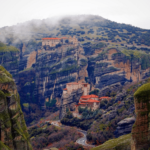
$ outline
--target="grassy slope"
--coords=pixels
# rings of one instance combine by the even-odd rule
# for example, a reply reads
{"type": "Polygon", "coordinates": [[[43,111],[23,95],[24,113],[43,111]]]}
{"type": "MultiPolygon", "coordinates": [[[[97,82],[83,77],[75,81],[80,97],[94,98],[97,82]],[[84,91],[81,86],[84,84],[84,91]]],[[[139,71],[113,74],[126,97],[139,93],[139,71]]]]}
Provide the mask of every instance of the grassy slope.
{"type": "Polygon", "coordinates": [[[0,142],[0,148],[7,150],[12,150],[10,148],[1,141],[0,142]]]}
{"type": "Polygon", "coordinates": [[[131,135],[132,134],[129,134],[121,136],[119,138],[113,139],[107,141],[101,145],[91,149],[92,150],[125,150],[126,148],[126,150],[130,149],[131,135]]]}
{"type": "Polygon", "coordinates": [[[148,83],[143,85],[139,88],[138,89],[134,94],[134,95],[136,98],[144,96],[144,97],[150,94],[149,91],[150,93],[150,83],[148,83]]]}
{"type": "Polygon", "coordinates": [[[20,51],[16,48],[12,46],[8,46],[4,44],[1,42],[0,43],[0,52],[18,52],[20,51]]]}

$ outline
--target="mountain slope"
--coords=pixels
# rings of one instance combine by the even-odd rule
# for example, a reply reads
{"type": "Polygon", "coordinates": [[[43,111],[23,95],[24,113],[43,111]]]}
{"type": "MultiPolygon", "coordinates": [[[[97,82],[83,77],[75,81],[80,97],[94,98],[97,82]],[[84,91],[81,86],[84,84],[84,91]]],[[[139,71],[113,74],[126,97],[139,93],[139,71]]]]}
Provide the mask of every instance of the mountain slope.
{"type": "Polygon", "coordinates": [[[34,20],[19,24],[14,26],[8,27],[4,27],[0,29],[0,40],[9,43],[28,42],[26,41],[38,39],[36,40],[38,40],[44,37],[54,36],[63,36],[74,35],[78,36],[83,43],[91,39],[95,39],[107,42],[118,43],[120,46],[121,42],[122,44],[142,46],[150,46],[150,41],[149,39],[150,31],[132,26],[131,25],[121,24],[105,19],[99,16],[89,15],[81,15],[79,16],[68,16],[60,18],[51,18],[43,20],[34,20]]]}

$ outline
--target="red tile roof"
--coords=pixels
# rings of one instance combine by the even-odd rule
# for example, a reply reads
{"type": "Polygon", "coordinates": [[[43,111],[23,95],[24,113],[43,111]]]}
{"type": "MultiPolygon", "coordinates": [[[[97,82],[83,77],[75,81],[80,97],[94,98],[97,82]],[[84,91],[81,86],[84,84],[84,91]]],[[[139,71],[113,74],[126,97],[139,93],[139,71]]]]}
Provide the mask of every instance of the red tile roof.
{"type": "Polygon", "coordinates": [[[91,99],[90,99],[86,101],[80,100],[81,103],[94,103],[95,102],[100,103],[100,101],[91,99]]]}
{"type": "Polygon", "coordinates": [[[96,95],[92,95],[94,94],[90,95],[81,96],[81,98],[87,98],[85,99],[90,98],[98,98],[98,96],[96,95]]]}
{"type": "Polygon", "coordinates": [[[91,94],[91,97],[97,97],[98,99],[98,96],[93,94],[91,94]]]}
{"type": "Polygon", "coordinates": [[[78,105],[85,105],[87,103],[78,103],[78,105]]]}
{"type": "Polygon", "coordinates": [[[95,102],[100,103],[100,101],[91,99],[86,101],[89,103],[91,103],[95,102]]]}
{"type": "Polygon", "coordinates": [[[60,38],[42,38],[42,40],[60,40],[60,38]]]}

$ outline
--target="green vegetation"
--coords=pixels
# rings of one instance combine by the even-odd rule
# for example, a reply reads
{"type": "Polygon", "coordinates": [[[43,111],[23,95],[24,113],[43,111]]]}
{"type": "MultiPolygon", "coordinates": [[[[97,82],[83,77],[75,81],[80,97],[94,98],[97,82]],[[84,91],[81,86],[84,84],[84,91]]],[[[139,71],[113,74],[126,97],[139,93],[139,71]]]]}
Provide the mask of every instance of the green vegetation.
{"type": "Polygon", "coordinates": [[[27,82],[23,85],[26,86],[27,86],[31,84],[30,82],[27,82]]]}
{"type": "Polygon", "coordinates": [[[89,95],[93,95],[91,94],[98,95],[99,93],[99,89],[95,89],[89,93],[89,95]]]}
{"type": "Polygon", "coordinates": [[[0,76],[0,83],[8,83],[13,82],[13,79],[9,77],[4,73],[1,73],[0,76]]]}
{"type": "Polygon", "coordinates": [[[96,49],[100,49],[106,46],[106,44],[102,42],[99,43],[95,45],[92,45],[92,48],[96,49]]]}
{"type": "Polygon", "coordinates": [[[141,69],[144,70],[150,67],[150,62],[149,64],[150,59],[150,55],[146,54],[144,55],[142,55],[141,58],[141,69]]]}
{"type": "Polygon", "coordinates": [[[132,54],[134,57],[140,58],[143,54],[147,54],[143,51],[133,50],[128,50],[124,49],[123,51],[120,51],[127,56],[131,57],[132,54]]]}
{"type": "Polygon", "coordinates": [[[103,60],[108,57],[106,55],[105,56],[106,52],[101,52],[103,53],[99,53],[97,57],[92,57],[88,60],[91,61],[98,61],[103,60]]]}
{"type": "Polygon", "coordinates": [[[147,52],[136,50],[129,50],[125,49],[120,51],[119,52],[112,55],[112,56],[114,59],[118,57],[121,57],[126,60],[127,59],[131,61],[139,64],[140,65],[141,63],[141,69],[144,70],[150,67],[150,62],[149,64],[150,58],[150,54],[145,53],[147,52]]]}
{"type": "Polygon", "coordinates": [[[51,99],[47,102],[45,103],[47,104],[45,104],[47,108],[51,107],[55,107],[56,105],[56,99],[51,99]]]}
{"type": "Polygon", "coordinates": [[[0,90],[0,98],[6,99],[6,97],[3,91],[0,90]]]}
{"type": "Polygon", "coordinates": [[[95,52],[95,50],[99,50],[105,47],[106,45],[106,44],[99,42],[98,44],[96,41],[96,43],[92,41],[88,42],[87,43],[88,39],[87,41],[83,43],[82,41],[82,44],[84,49],[85,55],[93,55],[95,52]]]}
{"type": "Polygon", "coordinates": [[[10,148],[1,141],[0,142],[0,148],[6,150],[12,150],[10,148]]]}
{"type": "Polygon", "coordinates": [[[135,96],[138,100],[139,101],[147,102],[149,100],[150,94],[150,83],[148,83],[143,85],[139,88],[138,89],[134,94],[134,98],[135,96]]]}
{"type": "Polygon", "coordinates": [[[4,44],[1,42],[0,43],[0,52],[18,52],[20,51],[16,48],[12,46],[8,46],[4,44]]]}
{"type": "Polygon", "coordinates": [[[127,134],[127,135],[120,136],[119,138],[113,139],[107,141],[101,145],[91,149],[92,150],[130,150],[131,148],[131,134],[127,134]]]}
{"type": "Polygon", "coordinates": [[[73,55],[72,54],[74,50],[74,48],[68,48],[66,54],[67,52],[67,56],[69,55],[73,55]]]}
{"type": "Polygon", "coordinates": [[[76,80],[75,77],[71,77],[73,76],[69,77],[70,78],[67,77],[63,79],[57,80],[56,85],[65,84],[65,83],[74,82],[76,80]]]}
{"type": "Polygon", "coordinates": [[[4,67],[0,65],[0,71],[5,73],[8,77],[12,78],[12,76],[4,67]]]}
{"type": "Polygon", "coordinates": [[[53,71],[49,74],[52,75],[58,73],[60,74],[65,73],[63,74],[68,74],[68,72],[77,71],[75,70],[79,67],[77,65],[74,65],[70,66],[65,66],[67,67],[63,69],[59,71],[60,70],[56,71],[53,71]]]}
{"type": "MultiPolygon", "coordinates": [[[[114,138],[114,131],[116,131],[117,125],[118,122],[128,117],[131,117],[135,115],[135,112],[133,111],[129,111],[129,108],[134,108],[134,96],[133,98],[134,93],[138,88],[140,84],[140,86],[146,83],[150,82],[149,79],[147,79],[138,83],[131,85],[128,87],[124,87],[123,90],[126,90],[126,94],[121,97],[121,100],[116,102],[116,99],[113,99],[109,101],[102,101],[100,104],[100,109],[102,109],[106,110],[105,117],[100,117],[94,120],[95,123],[91,124],[91,126],[89,130],[88,129],[87,139],[92,142],[96,144],[101,144],[110,139],[114,138]],[[117,107],[117,111],[116,114],[113,115],[112,111],[110,109],[108,112],[107,107],[108,109],[110,105],[113,109],[114,108],[117,107]],[[122,103],[122,102],[124,102],[123,106],[122,103]],[[117,106],[121,105],[120,106],[120,107],[117,106]],[[110,118],[111,115],[111,120],[110,118]],[[106,123],[107,121],[107,125],[106,123]]],[[[147,112],[143,112],[145,113],[139,114],[142,115],[147,115],[147,112]]],[[[113,95],[115,96],[115,93],[108,94],[110,95],[108,96],[113,95]]],[[[123,92],[121,88],[119,92],[123,92]]],[[[148,102],[146,106],[148,106],[149,108],[149,106],[148,102]]],[[[143,98],[140,99],[143,101],[143,98]]]]}
{"type": "Polygon", "coordinates": [[[34,69],[31,67],[29,68],[27,68],[19,72],[20,73],[34,69]]]}
{"type": "Polygon", "coordinates": [[[29,103],[23,103],[23,106],[27,108],[29,108],[29,103]]]}
{"type": "Polygon", "coordinates": [[[86,108],[88,107],[84,108],[78,107],[79,113],[81,114],[81,118],[80,119],[76,117],[73,117],[72,112],[69,111],[61,121],[61,123],[66,124],[64,125],[75,126],[82,128],[84,130],[88,130],[91,126],[91,125],[95,119],[99,118],[99,116],[100,118],[102,114],[101,110],[97,111],[99,110],[91,111],[93,110],[86,108]]]}
{"type": "Polygon", "coordinates": [[[51,149],[55,149],[53,148],[55,147],[62,150],[78,150],[76,149],[84,150],[82,146],[77,144],[74,144],[76,140],[80,137],[77,132],[76,129],[68,127],[64,127],[62,128],[51,125],[48,123],[43,123],[41,124],[33,127],[29,129],[30,136],[32,145],[33,145],[34,149],[42,149],[48,146],[50,146],[51,149]]]}
{"type": "Polygon", "coordinates": [[[80,61],[82,66],[88,65],[86,64],[88,63],[86,59],[81,59],[80,61]]]}

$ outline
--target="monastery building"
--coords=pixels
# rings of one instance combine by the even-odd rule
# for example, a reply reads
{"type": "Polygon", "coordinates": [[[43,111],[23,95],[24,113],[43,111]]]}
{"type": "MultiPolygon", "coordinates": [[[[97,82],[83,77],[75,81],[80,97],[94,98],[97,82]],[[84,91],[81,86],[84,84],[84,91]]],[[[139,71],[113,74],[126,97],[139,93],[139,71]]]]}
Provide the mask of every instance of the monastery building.
{"type": "Polygon", "coordinates": [[[74,90],[78,90],[79,89],[83,90],[83,94],[80,98],[79,102],[76,106],[76,113],[78,110],[79,105],[82,108],[88,107],[88,109],[90,109],[95,110],[100,108],[100,102],[104,100],[108,100],[107,101],[111,100],[111,98],[106,96],[102,97],[99,98],[98,96],[93,94],[91,95],[89,95],[90,89],[90,84],[86,83],[79,83],[75,82],[71,82],[66,84],[66,88],[63,89],[63,95],[67,95],[71,94],[74,90]]]}
{"type": "Polygon", "coordinates": [[[71,83],[67,83],[66,86],[65,90],[64,88],[63,90],[63,94],[71,94],[71,92],[74,92],[72,91],[77,90],[81,88],[83,91],[83,95],[88,95],[90,90],[90,84],[86,83],[82,83],[72,82],[71,83]]]}
{"type": "Polygon", "coordinates": [[[78,38],[77,40],[76,36],[71,37],[71,35],[69,38],[65,37],[57,38],[54,37],[50,38],[42,38],[42,46],[49,45],[50,47],[54,47],[58,44],[60,43],[61,44],[65,44],[66,40],[68,40],[68,42],[77,46],[78,44],[78,38]]]}
{"type": "Polygon", "coordinates": [[[83,108],[87,107],[93,109],[91,110],[95,110],[99,108],[100,107],[100,103],[99,99],[97,95],[92,95],[94,94],[90,95],[82,96],[81,97],[77,106],[81,106],[79,107],[83,108]]]}

